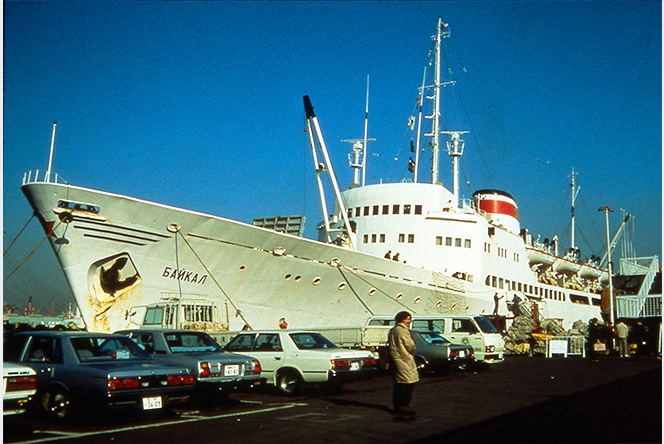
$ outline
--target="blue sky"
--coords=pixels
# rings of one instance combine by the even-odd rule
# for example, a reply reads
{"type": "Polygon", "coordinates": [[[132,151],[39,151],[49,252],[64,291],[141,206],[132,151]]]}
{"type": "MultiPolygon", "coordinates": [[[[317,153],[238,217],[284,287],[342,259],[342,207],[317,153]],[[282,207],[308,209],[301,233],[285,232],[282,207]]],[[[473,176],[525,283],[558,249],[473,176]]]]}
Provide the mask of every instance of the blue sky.
{"type": "MultiPolygon", "coordinates": [[[[584,256],[604,253],[604,215],[596,210],[606,204],[615,210],[610,219],[613,232],[620,222],[620,208],[633,214],[636,224],[633,236],[638,256],[661,255],[662,65],[661,2],[542,1],[522,2],[270,2],[6,1],[4,12],[4,102],[3,237],[5,249],[32,215],[19,189],[23,172],[47,168],[52,122],[58,122],[53,170],[71,183],[249,222],[255,217],[306,214],[308,237],[313,237],[321,216],[304,121],[302,95],[310,95],[342,186],[346,188],[353,178],[346,159],[351,146],[340,140],[363,136],[366,77],[371,75],[369,123],[370,150],[367,183],[391,182],[410,177],[406,171],[411,133],[405,125],[413,109],[438,16],[451,25],[451,38],[446,40],[452,68],[445,79],[457,79],[458,89],[448,89],[444,114],[449,129],[471,130],[461,162],[464,197],[481,188],[496,188],[509,192],[518,201],[521,225],[548,238],[557,233],[569,247],[569,175],[573,168],[578,172],[577,243],[584,256]]],[[[42,312],[71,299],[53,254],[45,243],[4,286],[5,302],[22,307],[31,293],[42,312]]],[[[3,259],[5,277],[38,243],[43,235],[35,220],[3,259]]],[[[449,157],[442,155],[441,178],[446,187],[452,186],[449,157]]],[[[419,180],[427,180],[427,153],[419,180]]]]}

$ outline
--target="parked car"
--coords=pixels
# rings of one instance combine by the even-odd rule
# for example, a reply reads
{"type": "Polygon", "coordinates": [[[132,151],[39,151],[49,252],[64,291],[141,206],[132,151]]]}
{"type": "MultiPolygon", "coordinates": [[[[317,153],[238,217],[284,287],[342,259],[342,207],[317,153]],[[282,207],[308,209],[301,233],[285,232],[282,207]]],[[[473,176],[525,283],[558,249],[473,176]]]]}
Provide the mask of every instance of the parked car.
{"type": "Polygon", "coordinates": [[[3,362],[3,415],[19,414],[25,412],[30,401],[35,394],[37,385],[37,380],[35,371],[28,367],[8,362],[3,362]]]}
{"type": "Polygon", "coordinates": [[[363,378],[377,371],[377,363],[370,351],[363,351],[342,349],[317,332],[281,330],[277,331],[256,331],[242,332],[229,341],[225,348],[227,351],[247,353],[260,359],[263,373],[267,378],[267,383],[275,385],[282,394],[291,395],[298,393],[304,384],[330,384],[338,388],[346,381],[363,378]]]}
{"type": "Polygon", "coordinates": [[[431,372],[448,371],[455,368],[465,368],[475,363],[474,349],[471,345],[453,344],[436,332],[412,330],[411,333],[416,346],[416,352],[415,359],[418,369],[421,374],[431,372]]]}
{"type": "Polygon", "coordinates": [[[214,394],[224,397],[231,391],[240,388],[251,387],[265,382],[266,378],[261,377],[261,366],[258,360],[250,356],[228,352],[218,345],[210,335],[204,332],[185,330],[139,329],[117,331],[116,334],[126,335],[132,339],[149,355],[158,363],[171,364],[187,367],[196,377],[196,387],[199,394],[209,395],[214,394]]]}
{"type": "Polygon", "coordinates": [[[91,405],[97,405],[112,409],[138,408],[144,410],[154,410],[187,401],[194,386],[195,377],[187,368],[158,365],[134,342],[125,336],[107,334],[69,331],[32,331],[16,334],[3,344],[4,361],[24,365],[33,369],[37,376],[37,391],[35,399],[51,417],[63,419],[76,407],[87,408],[91,405]]]}

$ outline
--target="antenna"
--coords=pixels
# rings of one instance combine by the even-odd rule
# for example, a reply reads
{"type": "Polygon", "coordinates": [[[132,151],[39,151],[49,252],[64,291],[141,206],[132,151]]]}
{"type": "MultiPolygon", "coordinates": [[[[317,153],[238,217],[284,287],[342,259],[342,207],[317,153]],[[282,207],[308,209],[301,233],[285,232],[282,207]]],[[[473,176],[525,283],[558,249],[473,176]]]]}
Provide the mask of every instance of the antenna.
{"type": "Polygon", "coordinates": [[[50,176],[51,172],[53,155],[54,149],[55,136],[57,123],[55,120],[53,123],[52,138],[50,150],[48,169],[46,175],[45,180],[46,182],[50,182],[50,176]]]}
{"type": "Polygon", "coordinates": [[[365,186],[366,172],[366,167],[367,145],[368,122],[369,92],[369,75],[367,75],[366,101],[365,110],[364,138],[363,149],[364,147],[362,166],[362,186],[365,186]]]}

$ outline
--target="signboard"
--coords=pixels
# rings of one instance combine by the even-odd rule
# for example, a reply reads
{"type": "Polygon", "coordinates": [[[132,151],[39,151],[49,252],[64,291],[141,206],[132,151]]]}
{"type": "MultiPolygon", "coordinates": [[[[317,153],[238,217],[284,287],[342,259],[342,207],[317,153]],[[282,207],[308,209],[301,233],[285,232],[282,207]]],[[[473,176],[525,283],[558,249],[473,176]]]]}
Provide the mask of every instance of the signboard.
{"type": "Polygon", "coordinates": [[[548,345],[547,350],[547,358],[551,358],[553,354],[563,354],[566,359],[568,352],[568,342],[566,339],[562,340],[557,340],[549,340],[547,344],[548,345]]]}

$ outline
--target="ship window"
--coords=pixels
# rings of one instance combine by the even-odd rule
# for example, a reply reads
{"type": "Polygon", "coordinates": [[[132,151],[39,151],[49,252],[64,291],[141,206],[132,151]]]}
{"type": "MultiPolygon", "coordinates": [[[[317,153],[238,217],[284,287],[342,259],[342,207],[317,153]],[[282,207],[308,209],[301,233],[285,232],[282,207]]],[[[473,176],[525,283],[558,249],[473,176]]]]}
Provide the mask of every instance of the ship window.
{"type": "Polygon", "coordinates": [[[386,237],[387,236],[383,233],[384,234],[380,234],[380,238],[379,242],[381,243],[385,243],[386,237]]]}
{"type": "Polygon", "coordinates": [[[588,297],[579,295],[570,294],[570,301],[573,303],[581,304],[586,305],[590,305],[590,303],[588,297]]]}
{"type": "Polygon", "coordinates": [[[422,213],[422,205],[415,205],[415,209],[414,214],[419,215],[423,214],[422,213]]]}
{"type": "Polygon", "coordinates": [[[522,291],[522,284],[520,283],[518,283],[518,291],[522,291]]]}
{"type": "Polygon", "coordinates": [[[499,278],[498,284],[498,288],[501,289],[505,288],[504,287],[504,282],[503,278],[499,278]]]}
{"type": "Polygon", "coordinates": [[[408,237],[408,243],[414,243],[414,234],[409,234],[408,237]]]}
{"type": "Polygon", "coordinates": [[[383,205],[382,208],[382,214],[385,215],[389,214],[389,205],[383,205]]]}
{"type": "Polygon", "coordinates": [[[397,204],[396,204],[394,205],[393,206],[393,211],[392,211],[395,215],[399,214],[399,207],[401,207],[397,204]]]}
{"type": "Polygon", "coordinates": [[[363,237],[363,243],[366,243],[364,244],[368,243],[368,234],[364,234],[363,237]]]}
{"type": "Polygon", "coordinates": [[[63,200],[59,200],[57,204],[58,208],[68,209],[69,210],[82,211],[89,212],[95,214],[99,214],[100,210],[100,207],[93,205],[81,203],[72,202],[63,200]]]}
{"type": "Polygon", "coordinates": [[[378,215],[379,213],[379,207],[378,205],[374,205],[372,209],[372,215],[378,215]]]}
{"type": "Polygon", "coordinates": [[[490,283],[491,277],[489,274],[486,278],[485,283],[486,286],[490,286],[490,283]]]}
{"type": "Polygon", "coordinates": [[[531,284],[529,287],[529,291],[532,295],[533,291],[533,287],[531,284]]]}
{"type": "Polygon", "coordinates": [[[452,238],[450,237],[446,237],[445,241],[445,245],[447,246],[451,246],[452,244],[452,238]]]}
{"type": "Polygon", "coordinates": [[[360,207],[356,207],[355,210],[355,216],[358,217],[360,216],[361,212],[361,211],[360,207]]]}
{"type": "Polygon", "coordinates": [[[461,247],[461,239],[459,238],[455,238],[455,247],[461,247]]]}
{"type": "Polygon", "coordinates": [[[146,325],[152,325],[156,324],[158,325],[162,323],[163,315],[164,311],[162,307],[158,307],[154,308],[147,308],[143,324],[146,325]]]}
{"type": "Polygon", "coordinates": [[[471,240],[469,239],[465,239],[464,243],[464,247],[467,248],[471,248],[471,240]]]}
{"type": "Polygon", "coordinates": [[[346,217],[350,218],[353,217],[353,211],[352,209],[348,209],[348,216],[346,217]]]}
{"type": "Polygon", "coordinates": [[[496,276],[492,276],[492,287],[496,288],[497,286],[497,278],[496,276]]]}
{"type": "Polygon", "coordinates": [[[377,235],[376,234],[372,234],[371,237],[371,243],[376,243],[377,239],[377,235]]]}
{"type": "Polygon", "coordinates": [[[411,205],[404,205],[403,212],[403,214],[410,214],[411,212],[411,205]]]}
{"type": "Polygon", "coordinates": [[[401,243],[405,242],[405,234],[401,233],[399,235],[399,242],[401,243]]]}
{"type": "Polygon", "coordinates": [[[364,209],[363,215],[366,216],[370,215],[369,214],[369,206],[365,206],[364,209]]]}
{"type": "Polygon", "coordinates": [[[436,239],[436,245],[442,245],[442,236],[437,236],[436,239]]]}

